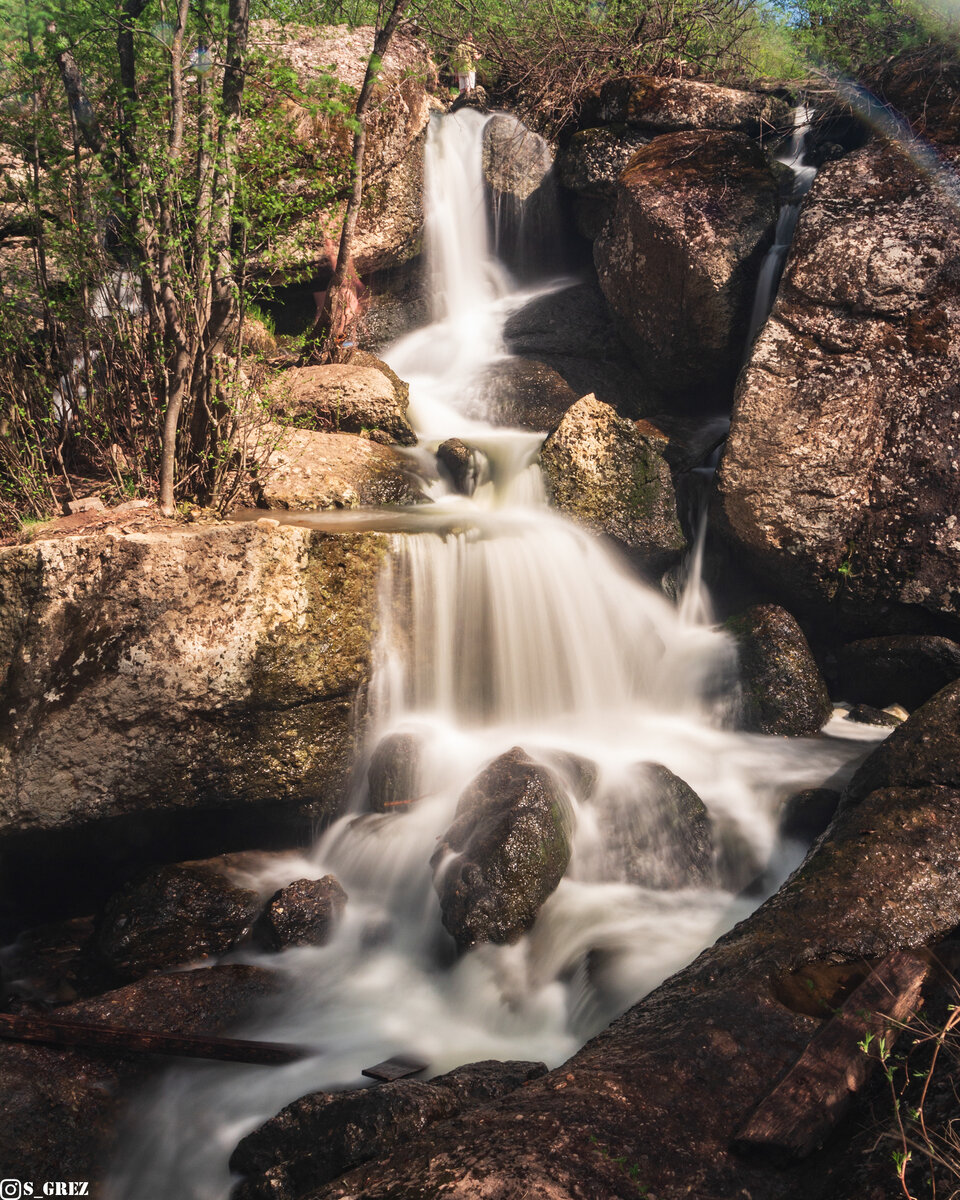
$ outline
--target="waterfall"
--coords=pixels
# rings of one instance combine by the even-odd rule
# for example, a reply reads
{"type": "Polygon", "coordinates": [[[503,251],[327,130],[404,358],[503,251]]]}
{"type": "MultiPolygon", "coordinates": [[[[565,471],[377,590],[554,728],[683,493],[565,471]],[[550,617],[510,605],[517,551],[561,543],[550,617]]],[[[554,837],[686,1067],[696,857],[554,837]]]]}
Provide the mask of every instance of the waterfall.
{"type": "Polygon", "coordinates": [[[781,275],[797,224],[803,200],[813,183],[817,172],[817,166],[804,163],[814,110],[802,104],[794,112],[793,130],[787,146],[776,160],[792,172],[792,184],[784,195],[776,227],[774,241],[762,263],[746,343],[748,352],[773,307],[781,275]]]}
{"type": "Polygon", "coordinates": [[[245,960],[284,968],[289,983],[281,1002],[246,1026],[242,1034],[317,1046],[316,1056],[280,1069],[203,1065],[171,1069],[141,1102],[105,1190],[110,1200],[224,1200],[231,1186],[226,1161],[238,1139],[295,1097],[320,1088],[360,1085],[360,1069],[399,1052],[423,1057],[432,1073],[484,1058],[540,1059],[554,1065],[749,912],[759,899],[738,894],[742,885],[760,877],[768,891],[796,864],[801,850],[777,842],[777,810],[789,794],[820,783],[851,762],[851,750],[840,741],[767,738],[729,728],[733,652],[726,634],[710,626],[698,579],[682,610],[636,578],[613,550],[547,507],[536,458],[542,435],[497,427],[463,411],[463,397],[490,362],[503,355],[502,327],[510,310],[525,299],[490,253],[479,166],[483,116],[467,111],[432,121],[426,157],[427,255],[435,291],[435,321],[389,349],[388,362],[411,385],[411,415],[425,446],[456,433],[483,461],[482,482],[470,499],[435,484],[432,503],[393,513],[292,514],[285,518],[328,528],[390,529],[390,552],[381,582],[381,620],[364,739],[349,813],[330,827],[308,855],[264,864],[264,888],[332,872],[350,895],[345,917],[329,945],[288,950],[281,958],[248,952],[245,960]],[[571,866],[527,933],[514,945],[481,945],[457,958],[442,924],[429,861],[467,786],[489,762],[515,745],[549,768],[566,788],[573,822],[571,866]],[[717,872],[671,890],[631,881],[620,849],[636,828],[650,834],[654,778],[649,763],[676,773],[702,798],[719,836],[717,872]],[[374,756],[400,736],[418,746],[415,799],[399,812],[369,812],[368,769],[374,756]],[[589,797],[575,787],[576,763],[588,764],[596,780],[589,797]]]}

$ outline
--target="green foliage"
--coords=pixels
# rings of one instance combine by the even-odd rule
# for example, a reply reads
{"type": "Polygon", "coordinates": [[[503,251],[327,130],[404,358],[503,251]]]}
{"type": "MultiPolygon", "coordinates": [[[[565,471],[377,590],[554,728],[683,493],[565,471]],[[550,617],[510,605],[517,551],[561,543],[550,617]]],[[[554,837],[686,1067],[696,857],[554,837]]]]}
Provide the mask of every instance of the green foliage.
{"type": "Polygon", "coordinates": [[[941,28],[933,9],[915,0],[800,0],[800,4],[788,3],[785,10],[792,38],[798,51],[807,62],[826,70],[861,77],[890,56],[926,44],[941,28]]]}

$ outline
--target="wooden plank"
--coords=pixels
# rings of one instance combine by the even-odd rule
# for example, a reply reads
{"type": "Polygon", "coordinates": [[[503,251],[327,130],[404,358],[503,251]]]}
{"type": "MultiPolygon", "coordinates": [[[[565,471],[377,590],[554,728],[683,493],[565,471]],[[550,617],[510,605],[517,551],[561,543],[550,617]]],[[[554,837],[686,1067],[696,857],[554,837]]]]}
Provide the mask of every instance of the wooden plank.
{"type": "Polygon", "coordinates": [[[361,1075],[383,1082],[388,1082],[418,1074],[427,1069],[428,1064],[403,1056],[396,1056],[361,1071],[361,1075]]]}
{"type": "Polygon", "coordinates": [[[279,1065],[296,1061],[317,1052],[305,1047],[276,1042],[263,1042],[229,1038],[135,1030],[98,1024],[67,1023],[30,1015],[0,1014],[0,1039],[41,1043],[59,1046],[73,1046],[115,1051],[119,1053],[154,1054],[194,1057],[250,1064],[279,1065]]]}
{"type": "Polygon", "coordinates": [[[759,1152],[790,1162],[804,1158],[817,1148],[840,1120],[877,1060],[877,1039],[884,1038],[888,1050],[898,1035],[897,1023],[907,1021],[919,1006],[923,986],[931,966],[918,952],[900,951],[888,955],[849,996],[837,1014],[814,1036],[794,1066],[759,1105],[734,1139],[733,1148],[742,1153],[759,1152]],[[868,1055],[860,1045],[871,1033],[874,1039],[868,1055]]]}

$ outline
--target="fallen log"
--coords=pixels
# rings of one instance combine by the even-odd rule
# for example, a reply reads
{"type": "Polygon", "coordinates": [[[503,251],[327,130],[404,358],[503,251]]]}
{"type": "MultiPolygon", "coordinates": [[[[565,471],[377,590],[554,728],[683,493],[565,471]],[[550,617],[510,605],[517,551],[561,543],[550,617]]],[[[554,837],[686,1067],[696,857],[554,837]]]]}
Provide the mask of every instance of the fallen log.
{"type": "Polygon", "coordinates": [[[114,1051],[118,1053],[152,1054],[193,1057],[252,1064],[279,1065],[290,1063],[317,1053],[316,1049],[276,1042],[264,1042],[222,1037],[135,1030],[99,1024],[66,1023],[32,1015],[0,1014],[0,1039],[41,1043],[57,1046],[72,1046],[114,1051]]]}
{"type": "Polygon", "coordinates": [[[844,1114],[878,1059],[879,1042],[887,1052],[900,1032],[899,1024],[909,1019],[919,1006],[923,985],[932,968],[918,952],[899,951],[886,956],[846,1000],[836,1015],[813,1037],[795,1064],[759,1105],[734,1139],[733,1149],[741,1153],[759,1153],[788,1162],[804,1158],[819,1147],[844,1114]]]}

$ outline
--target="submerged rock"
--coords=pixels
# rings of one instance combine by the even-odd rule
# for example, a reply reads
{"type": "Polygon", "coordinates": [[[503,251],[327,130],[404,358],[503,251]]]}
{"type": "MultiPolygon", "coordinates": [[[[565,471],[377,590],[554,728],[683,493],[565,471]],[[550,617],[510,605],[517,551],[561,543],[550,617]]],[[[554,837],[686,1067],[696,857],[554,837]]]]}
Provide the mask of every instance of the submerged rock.
{"type": "Polygon", "coordinates": [[[263,434],[274,441],[265,469],[253,487],[258,507],[284,510],[299,509],[312,510],[415,503],[425,499],[411,472],[410,464],[396,449],[353,434],[332,433],[287,427],[269,426],[263,434]]]}
{"type": "Polygon", "coordinates": [[[778,185],[761,148],[741,133],[689,132],[661,136],[638,150],[618,180],[615,212],[594,244],[594,257],[601,287],[620,330],[649,386],[666,396],[699,401],[728,396],[742,361],[747,326],[763,255],[772,237],[779,206],[778,185]]]}
{"type": "Polygon", "coordinates": [[[326,875],[319,879],[299,879],[277,891],[270,899],[255,926],[254,933],[270,949],[279,950],[290,947],[326,944],[331,939],[349,898],[334,875],[326,875]]]}
{"type": "Polygon", "coordinates": [[[499,425],[515,426],[539,432],[553,431],[563,418],[564,414],[577,399],[577,395],[556,371],[543,363],[514,356],[490,367],[482,374],[477,386],[478,397],[467,409],[471,414],[499,425]]]}
{"type": "Polygon", "coordinates": [[[420,740],[411,734],[393,733],[380,740],[372,756],[368,770],[369,806],[374,813],[400,812],[419,797],[420,740]]]}
{"type": "Polygon", "coordinates": [[[873,633],[930,629],[936,619],[960,617],[960,547],[956,527],[960,488],[956,459],[960,436],[960,244],[957,209],[936,180],[896,148],[877,141],[823,168],[807,197],[773,313],[759,336],[739,381],[729,438],[717,479],[728,534],[743,559],[786,595],[851,630],[873,633]]]}
{"type": "Polygon", "coordinates": [[[96,926],[95,945],[98,953],[120,977],[133,978],[206,957],[225,953],[244,935],[261,908],[257,893],[236,887],[221,875],[198,866],[172,865],[146,872],[109,900],[96,926]]]}
{"type": "Polygon", "coordinates": [[[726,626],[736,639],[742,686],[742,716],[744,728],[762,733],[801,736],[816,734],[830,716],[832,709],[828,690],[802,630],[794,618],[782,608],[768,604],[754,607],[728,620],[726,626]]]}
{"type": "Polygon", "coordinates": [[[417,438],[407,418],[409,390],[396,376],[392,379],[377,366],[353,362],[291,368],[276,376],[276,387],[280,395],[274,410],[301,427],[311,427],[335,432],[358,433],[381,430],[400,445],[415,445],[417,438]]]}
{"type": "Polygon", "coordinates": [[[361,1163],[389,1152],[436,1122],[497,1099],[547,1072],[541,1063],[487,1061],[460,1067],[427,1083],[408,1080],[384,1083],[376,1087],[335,1093],[314,1092],[295,1101],[239,1143],[230,1160],[230,1169],[246,1177],[233,1193],[234,1200],[296,1200],[361,1163]]]}
{"type": "Polygon", "coordinates": [[[482,942],[512,943],[534,924],[539,907],[558,885],[570,860],[571,813],[566,797],[549,771],[533,762],[520,748],[515,748],[492,762],[461,795],[453,824],[446,830],[431,860],[444,923],[462,951],[482,942]]]}
{"type": "Polygon", "coordinates": [[[458,438],[452,438],[440,443],[437,452],[437,459],[441,466],[446,470],[455,489],[463,495],[472,495],[476,487],[477,477],[477,465],[475,452],[458,438]]]}
{"type": "Polygon", "coordinates": [[[551,502],[568,516],[596,532],[610,536],[651,571],[662,571],[678,558],[685,544],[676,511],[676,500],[668,466],[653,442],[635,422],[619,417],[612,408],[588,394],[569,409],[555,432],[545,442],[540,456],[545,485],[551,502]]]}
{"type": "Polygon", "coordinates": [[[863,639],[846,645],[837,654],[838,687],[842,698],[882,708],[897,703],[912,711],[923,704],[944,687],[960,677],[960,644],[944,637],[913,635],[863,639]]]}

